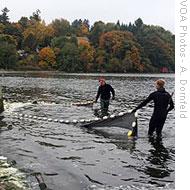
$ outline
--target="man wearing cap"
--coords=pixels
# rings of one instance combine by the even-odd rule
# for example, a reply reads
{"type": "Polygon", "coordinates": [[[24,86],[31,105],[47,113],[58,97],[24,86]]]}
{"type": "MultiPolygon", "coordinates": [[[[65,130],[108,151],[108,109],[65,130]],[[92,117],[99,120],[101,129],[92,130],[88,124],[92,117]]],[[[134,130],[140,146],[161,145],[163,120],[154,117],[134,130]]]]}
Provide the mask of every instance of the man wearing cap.
{"type": "Polygon", "coordinates": [[[106,83],[104,78],[101,77],[99,80],[99,83],[100,85],[98,89],[97,95],[95,101],[96,103],[100,96],[100,104],[101,108],[102,116],[104,116],[108,114],[109,101],[111,96],[110,91],[112,94],[112,98],[114,101],[115,97],[115,91],[112,87],[112,86],[106,83]]]}
{"type": "Polygon", "coordinates": [[[169,111],[170,111],[174,108],[174,104],[171,95],[164,89],[165,81],[161,79],[160,79],[156,81],[155,82],[155,86],[157,90],[156,91],[151,93],[143,102],[134,109],[133,110],[132,112],[136,112],[136,111],[144,106],[151,101],[155,102],[154,103],[154,110],[152,116],[150,120],[149,125],[148,135],[151,136],[152,136],[154,131],[156,131],[157,137],[161,137],[162,130],[169,111]]]}

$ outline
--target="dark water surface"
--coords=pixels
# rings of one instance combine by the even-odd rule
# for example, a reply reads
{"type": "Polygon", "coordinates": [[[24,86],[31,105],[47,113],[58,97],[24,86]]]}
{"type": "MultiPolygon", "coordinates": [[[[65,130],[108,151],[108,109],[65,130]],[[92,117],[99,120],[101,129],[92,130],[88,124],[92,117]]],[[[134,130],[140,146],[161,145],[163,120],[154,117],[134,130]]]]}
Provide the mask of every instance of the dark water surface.
{"type": "MultiPolygon", "coordinates": [[[[95,118],[92,107],[78,107],[70,104],[82,100],[91,100],[95,98],[98,85],[98,75],[94,74],[76,74],[68,75],[57,73],[3,73],[0,78],[4,93],[4,95],[7,99],[5,106],[6,110],[1,116],[0,125],[0,154],[6,157],[10,160],[16,161],[15,167],[25,174],[29,189],[39,190],[37,182],[32,174],[35,172],[41,172],[47,185],[51,190],[80,190],[84,189],[95,190],[123,190],[170,189],[174,189],[175,161],[175,140],[174,127],[175,129],[174,111],[170,112],[164,127],[162,141],[157,141],[154,139],[148,139],[147,135],[148,123],[153,109],[151,104],[140,110],[138,122],[139,128],[139,135],[136,140],[127,138],[127,131],[123,129],[90,130],[79,127],[73,124],[64,124],[57,122],[45,122],[40,120],[26,119],[19,119],[13,118],[14,114],[24,114],[55,119],[66,119],[70,120],[77,119],[91,119],[95,118]],[[38,104],[32,104],[32,102],[37,100],[38,104]]],[[[171,94],[174,90],[174,75],[170,74],[164,75],[148,75],[106,74],[107,83],[111,84],[116,90],[116,100],[112,101],[110,107],[110,113],[116,113],[133,108],[141,101],[146,98],[148,94],[154,90],[154,81],[159,78],[163,78],[167,81],[166,88],[171,94]]]]}

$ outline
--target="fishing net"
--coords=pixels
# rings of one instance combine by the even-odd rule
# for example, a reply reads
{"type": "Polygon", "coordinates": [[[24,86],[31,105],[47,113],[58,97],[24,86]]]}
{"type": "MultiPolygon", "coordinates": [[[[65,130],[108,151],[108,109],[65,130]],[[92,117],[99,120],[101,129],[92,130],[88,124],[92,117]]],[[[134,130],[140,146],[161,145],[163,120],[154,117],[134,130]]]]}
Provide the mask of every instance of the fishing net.
{"type": "Polygon", "coordinates": [[[110,117],[105,117],[99,120],[95,121],[94,121],[80,125],[83,127],[93,128],[98,127],[98,128],[102,127],[115,127],[124,128],[130,130],[130,136],[137,136],[137,118],[134,113],[126,113],[124,114],[115,116],[111,115],[110,117]]]}

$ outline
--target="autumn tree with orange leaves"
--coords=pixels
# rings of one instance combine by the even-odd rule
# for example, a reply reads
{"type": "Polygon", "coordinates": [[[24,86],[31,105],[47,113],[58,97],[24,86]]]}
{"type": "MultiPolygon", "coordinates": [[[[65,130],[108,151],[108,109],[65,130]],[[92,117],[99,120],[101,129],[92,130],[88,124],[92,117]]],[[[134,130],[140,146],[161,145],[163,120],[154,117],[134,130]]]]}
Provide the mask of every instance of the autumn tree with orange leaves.
{"type": "Polygon", "coordinates": [[[129,70],[127,69],[133,67],[134,70],[143,72],[143,65],[141,62],[141,47],[138,43],[136,39],[131,32],[123,31],[110,31],[112,32],[108,32],[101,35],[99,43],[99,47],[107,52],[108,56],[107,59],[111,60],[107,62],[113,66],[108,66],[110,71],[110,67],[117,72],[121,72],[125,68],[124,72],[125,71],[129,70]],[[117,67],[118,68],[114,68],[114,64],[115,62],[115,67],[117,67]],[[126,60],[128,59],[128,61],[123,61],[124,59],[126,60]],[[128,58],[126,58],[127,55],[128,58]]]}
{"type": "Polygon", "coordinates": [[[24,45],[30,50],[36,50],[36,48],[38,48],[50,45],[51,39],[53,38],[54,34],[54,30],[52,26],[50,25],[48,25],[46,26],[45,22],[35,22],[35,23],[31,25],[23,32],[24,40],[24,45]]]}
{"type": "Polygon", "coordinates": [[[89,72],[87,71],[90,71],[92,69],[93,65],[95,50],[90,44],[88,40],[82,39],[80,39],[78,43],[79,49],[79,53],[80,59],[79,59],[82,64],[81,64],[83,68],[82,67],[83,71],[89,72]]]}
{"type": "Polygon", "coordinates": [[[0,14],[0,22],[1,56],[0,69],[13,69],[19,67],[15,69],[40,69],[40,67],[44,69],[54,69],[66,72],[161,72],[174,72],[175,68],[175,35],[159,26],[149,25],[144,24],[141,18],[139,18],[133,23],[126,24],[119,21],[116,23],[105,23],[101,21],[95,22],[91,27],[88,19],[76,19],[71,23],[64,18],[56,19],[47,25],[42,19],[40,15],[41,11],[37,9],[32,15],[28,17],[22,16],[18,22],[11,22],[9,18],[9,10],[5,7],[0,14]],[[10,39],[14,41],[14,43],[10,42],[10,39]],[[6,55],[12,55],[13,57],[8,56],[6,55]]]}
{"type": "Polygon", "coordinates": [[[39,66],[43,68],[53,68],[55,66],[56,60],[55,62],[56,57],[54,52],[50,47],[46,47],[42,49],[39,51],[39,57],[40,61],[39,62],[39,66]]]}

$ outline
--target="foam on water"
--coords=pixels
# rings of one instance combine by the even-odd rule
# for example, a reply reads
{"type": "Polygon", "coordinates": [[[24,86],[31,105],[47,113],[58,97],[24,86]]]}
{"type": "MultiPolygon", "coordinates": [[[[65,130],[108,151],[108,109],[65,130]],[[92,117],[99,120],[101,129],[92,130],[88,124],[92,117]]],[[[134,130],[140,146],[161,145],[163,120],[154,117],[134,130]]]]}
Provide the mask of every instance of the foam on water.
{"type": "MultiPolygon", "coordinates": [[[[94,114],[94,107],[71,106],[66,106],[66,102],[78,102],[80,99],[85,100],[94,99],[97,91],[97,76],[69,76],[65,77],[62,75],[58,78],[40,78],[38,74],[38,78],[30,77],[29,81],[27,77],[0,77],[5,88],[5,96],[9,98],[7,102],[6,111],[1,114],[0,127],[1,154],[5,156],[1,158],[2,162],[7,163],[6,158],[7,157],[11,160],[16,160],[16,166],[9,165],[7,169],[4,167],[4,172],[17,174],[22,172],[14,168],[22,169],[23,175],[29,176],[29,182],[33,190],[38,190],[39,188],[34,176],[30,176],[32,172],[39,172],[43,174],[46,184],[50,189],[57,190],[63,189],[72,190],[110,190],[173,190],[175,178],[175,157],[174,112],[169,113],[163,132],[162,142],[158,143],[151,141],[147,138],[148,123],[152,112],[152,105],[150,104],[139,111],[139,117],[138,121],[139,131],[139,135],[137,139],[128,139],[126,129],[115,128],[111,129],[108,127],[91,130],[76,126],[81,122],[85,123],[91,120],[100,120],[94,114]],[[32,102],[37,100],[38,104],[32,104],[32,102]]],[[[111,84],[117,91],[115,100],[110,103],[110,118],[114,117],[128,110],[134,109],[154,88],[154,82],[160,75],[146,76],[127,76],[123,75],[109,76],[107,83],[111,84]]],[[[166,76],[167,84],[167,88],[171,93],[174,88],[174,78],[166,76]]],[[[18,181],[24,182],[25,179],[19,177],[18,181]]]]}
{"type": "Polygon", "coordinates": [[[11,186],[13,188],[11,189],[22,190],[30,190],[30,189],[27,184],[26,180],[26,176],[16,168],[10,165],[12,164],[8,163],[7,158],[3,156],[0,156],[0,181],[2,185],[6,188],[10,189],[11,186]]]}

